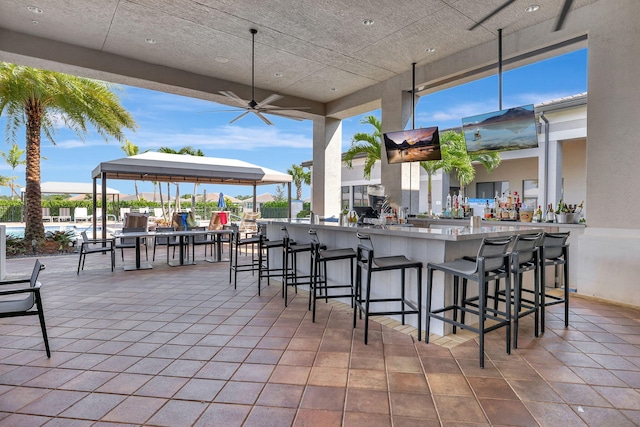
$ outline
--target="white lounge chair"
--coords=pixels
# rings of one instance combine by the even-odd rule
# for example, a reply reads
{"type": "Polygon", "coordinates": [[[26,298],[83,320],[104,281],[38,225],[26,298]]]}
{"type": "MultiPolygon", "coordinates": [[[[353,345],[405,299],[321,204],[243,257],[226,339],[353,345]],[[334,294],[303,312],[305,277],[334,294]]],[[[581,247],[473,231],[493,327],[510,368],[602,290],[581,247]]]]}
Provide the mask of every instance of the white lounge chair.
{"type": "Polygon", "coordinates": [[[88,221],[89,220],[89,216],[87,210],[87,208],[83,207],[78,207],[74,208],[74,221],[77,222],[80,220],[84,221],[88,221]]]}

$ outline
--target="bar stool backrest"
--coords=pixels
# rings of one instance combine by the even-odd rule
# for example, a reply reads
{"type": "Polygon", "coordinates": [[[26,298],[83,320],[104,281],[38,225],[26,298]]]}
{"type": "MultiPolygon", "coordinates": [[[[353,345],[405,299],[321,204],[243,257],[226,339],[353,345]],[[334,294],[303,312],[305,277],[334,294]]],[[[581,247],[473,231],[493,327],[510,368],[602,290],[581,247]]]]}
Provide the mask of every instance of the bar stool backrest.
{"type": "Polygon", "coordinates": [[[518,263],[522,265],[527,263],[534,262],[536,257],[535,256],[541,237],[542,233],[534,233],[530,234],[517,235],[514,242],[512,252],[517,253],[518,257],[518,263]]]}
{"type": "Polygon", "coordinates": [[[562,233],[544,233],[542,237],[540,245],[543,249],[544,259],[556,259],[562,257],[564,254],[564,247],[566,246],[566,242],[571,232],[564,232],[562,233]]]}
{"type": "Polygon", "coordinates": [[[485,273],[497,270],[504,267],[504,255],[507,253],[512,241],[512,237],[487,238],[483,239],[481,246],[478,252],[477,259],[476,269],[479,269],[481,263],[484,259],[484,269],[485,273]]]}
{"type": "Polygon", "coordinates": [[[363,267],[368,268],[372,266],[374,255],[374,250],[373,243],[371,239],[370,235],[364,234],[357,232],[357,237],[359,240],[359,242],[356,253],[356,260],[359,266],[363,267]]]}

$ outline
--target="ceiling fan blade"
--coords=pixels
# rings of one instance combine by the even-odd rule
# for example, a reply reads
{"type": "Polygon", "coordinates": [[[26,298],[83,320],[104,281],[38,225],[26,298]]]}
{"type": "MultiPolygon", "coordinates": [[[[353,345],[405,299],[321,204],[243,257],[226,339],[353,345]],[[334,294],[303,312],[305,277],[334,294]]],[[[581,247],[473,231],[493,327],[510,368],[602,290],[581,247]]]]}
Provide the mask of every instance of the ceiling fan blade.
{"type": "Polygon", "coordinates": [[[557,31],[561,30],[565,20],[570,10],[573,0],[565,0],[562,10],[558,18],[554,32],[557,31]]]}
{"type": "Polygon", "coordinates": [[[256,115],[268,125],[272,125],[274,124],[270,121],[262,114],[258,111],[253,111],[256,115]]]}
{"type": "Polygon", "coordinates": [[[231,91],[219,91],[219,93],[229,98],[237,103],[244,108],[246,108],[248,104],[247,103],[246,101],[241,98],[231,91]]]}
{"type": "Polygon", "coordinates": [[[235,122],[242,118],[251,112],[248,110],[238,116],[229,122],[230,124],[235,122]]]}
{"type": "Polygon", "coordinates": [[[266,106],[271,103],[279,100],[283,98],[283,96],[276,94],[272,94],[259,103],[257,105],[258,108],[265,106],[266,106]]]}
{"type": "Polygon", "coordinates": [[[303,121],[303,119],[283,112],[267,110],[263,113],[270,114],[298,121],[303,121]]]}
{"type": "Polygon", "coordinates": [[[470,26],[469,31],[473,30],[498,13],[516,1],[514,0],[507,0],[501,6],[497,8],[477,22],[471,27],[470,26]]]}
{"type": "Polygon", "coordinates": [[[259,109],[269,112],[274,111],[300,111],[309,110],[312,108],[308,107],[289,107],[269,106],[264,106],[259,109]]]}

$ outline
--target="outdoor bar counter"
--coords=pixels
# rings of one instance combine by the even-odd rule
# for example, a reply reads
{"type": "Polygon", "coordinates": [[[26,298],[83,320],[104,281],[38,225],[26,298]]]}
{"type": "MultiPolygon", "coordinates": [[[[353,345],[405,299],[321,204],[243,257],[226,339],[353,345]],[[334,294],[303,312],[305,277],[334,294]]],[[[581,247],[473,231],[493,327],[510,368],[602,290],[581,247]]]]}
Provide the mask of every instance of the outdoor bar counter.
{"type": "MultiPolygon", "coordinates": [[[[281,239],[284,235],[281,229],[284,224],[291,238],[300,243],[310,242],[309,229],[315,229],[320,242],[330,248],[356,248],[358,244],[357,232],[370,234],[374,247],[376,256],[404,255],[411,259],[423,262],[423,301],[420,302],[423,307],[423,322],[425,316],[426,268],[427,262],[443,262],[466,256],[475,256],[484,237],[498,237],[535,232],[542,232],[543,228],[535,228],[530,226],[494,224],[484,225],[478,229],[467,226],[451,226],[439,228],[427,228],[411,226],[342,226],[337,223],[310,224],[287,220],[263,220],[267,225],[267,237],[271,240],[281,239]]],[[[372,297],[382,298],[399,295],[400,273],[396,271],[378,273],[373,277],[372,297]]],[[[434,276],[433,307],[443,306],[444,301],[452,301],[452,291],[451,286],[444,287],[444,275],[437,272],[434,276]]],[[[345,261],[341,266],[332,266],[328,274],[330,281],[338,283],[348,283],[349,271],[348,265],[345,261]]],[[[407,271],[407,295],[416,295],[416,273],[407,271]]],[[[446,329],[442,322],[433,320],[431,324],[431,332],[438,335],[444,335],[450,332],[448,324],[446,329]]],[[[308,273],[310,264],[309,253],[304,253],[298,260],[298,271],[308,273]]],[[[270,256],[272,267],[281,265],[281,256],[273,251],[270,256]]],[[[416,315],[407,316],[407,323],[417,327],[416,315]]],[[[343,299],[344,303],[349,303],[348,299],[343,299]]],[[[468,319],[473,323],[475,319],[468,319]]]]}

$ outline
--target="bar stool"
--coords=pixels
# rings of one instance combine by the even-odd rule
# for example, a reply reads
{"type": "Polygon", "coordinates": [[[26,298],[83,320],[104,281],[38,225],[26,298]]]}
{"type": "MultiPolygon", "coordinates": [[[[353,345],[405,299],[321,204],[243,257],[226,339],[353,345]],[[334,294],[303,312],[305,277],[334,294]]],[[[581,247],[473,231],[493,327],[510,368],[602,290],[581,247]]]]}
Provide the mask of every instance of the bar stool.
{"type": "Polygon", "coordinates": [[[569,296],[570,292],[569,285],[569,246],[566,242],[571,232],[564,232],[560,233],[544,233],[540,242],[540,284],[541,288],[540,299],[541,312],[540,314],[541,330],[543,334],[545,330],[545,312],[547,306],[559,304],[564,304],[564,319],[565,327],[569,326],[569,296]],[[560,296],[549,294],[546,291],[545,273],[546,267],[552,265],[556,267],[562,265],[563,269],[564,295],[560,296]]]}
{"type": "MultiPolygon", "coordinates": [[[[262,236],[260,235],[256,235],[249,237],[241,238],[239,229],[237,225],[232,225],[232,233],[230,237],[229,276],[229,280],[231,283],[233,275],[234,290],[237,286],[237,273],[242,272],[249,271],[253,272],[259,269],[258,261],[252,256],[251,261],[243,264],[238,263],[241,248],[248,248],[248,247],[259,243],[262,236]]],[[[260,282],[258,282],[258,295],[260,295],[260,282]]]]}
{"type": "MultiPolygon", "coordinates": [[[[522,234],[516,236],[511,249],[511,273],[513,276],[513,291],[511,297],[511,301],[513,305],[513,348],[517,348],[519,325],[519,319],[525,316],[534,314],[534,333],[535,337],[539,337],[539,313],[540,285],[538,272],[539,260],[539,244],[542,233],[532,233],[530,234],[522,234]],[[523,289],[523,273],[533,270],[534,276],[533,289],[523,289]],[[530,294],[529,298],[523,297],[523,293],[530,294]]],[[[499,301],[505,302],[506,293],[496,284],[494,299],[494,309],[498,309],[497,305],[499,301]]]]}
{"type": "Polygon", "coordinates": [[[286,234],[283,240],[283,285],[282,294],[285,301],[285,307],[288,307],[288,288],[292,285],[295,289],[296,294],[298,285],[312,286],[312,259],[310,256],[309,265],[309,274],[298,274],[298,255],[308,252],[310,255],[312,247],[310,243],[297,243],[286,234]]]}
{"type": "Polygon", "coordinates": [[[269,251],[275,249],[284,248],[284,238],[289,237],[287,228],[283,225],[281,228],[283,235],[283,239],[270,240],[266,234],[265,226],[261,224],[258,229],[260,231],[257,233],[263,237],[259,242],[259,249],[258,254],[259,258],[258,262],[259,266],[259,283],[261,283],[262,278],[267,278],[267,284],[269,284],[269,278],[274,277],[283,277],[284,265],[284,258],[281,268],[270,268],[270,258],[269,251]]]}
{"type": "Polygon", "coordinates": [[[342,298],[347,297],[351,298],[351,307],[354,307],[354,261],[356,258],[356,252],[353,248],[333,249],[327,249],[320,243],[315,230],[310,228],[309,233],[311,237],[312,274],[312,283],[309,295],[309,309],[312,309],[312,321],[315,322],[316,308],[316,302],[319,292],[321,300],[323,297],[326,303],[329,298],[342,298]],[[327,276],[327,262],[344,261],[349,260],[350,271],[349,284],[335,283],[329,284],[327,276]],[[348,289],[348,293],[333,294],[329,295],[329,290],[337,290],[348,289]]]}
{"type": "Polygon", "coordinates": [[[511,325],[511,298],[505,298],[505,311],[487,307],[487,287],[490,282],[505,279],[505,289],[506,295],[511,295],[510,264],[509,247],[512,241],[512,237],[484,238],[475,260],[468,257],[442,263],[427,263],[427,293],[426,300],[427,316],[425,328],[426,335],[425,342],[429,342],[430,319],[437,319],[453,325],[453,333],[457,333],[457,327],[479,333],[479,366],[484,369],[484,334],[504,326],[507,330],[506,339],[506,352],[510,355],[511,325]],[[453,276],[453,303],[437,309],[432,309],[431,305],[433,285],[433,274],[436,270],[453,276]],[[461,302],[459,302],[459,281],[462,277],[463,292],[465,292],[469,280],[477,282],[478,286],[477,304],[472,305],[464,294],[461,302]],[[478,316],[478,327],[465,324],[463,316],[458,322],[458,313],[470,313],[478,316]],[[452,318],[444,317],[447,312],[452,312],[452,318]],[[491,320],[495,322],[486,327],[486,320],[491,320]]]}
{"type": "MultiPolygon", "coordinates": [[[[405,324],[405,315],[412,314],[418,314],[418,340],[421,340],[422,301],[422,262],[410,260],[403,255],[393,256],[375,257],[373,245],[370,236],[358,232],[357,236],[360,241],[356,253],[357,265],[354,302],[355,306],[354,310],[353,327],[356,328],[357,314],[364,312],[365,316],[364,335],[364,343],[368,345],[368,320],[369,316],[386,315],[401,315],[402,324],[405,324]],[[382,298],[371,298],[372,283],[371,279],[374,272],[401,270],[400,297],[382,298]],[[407,269],[416,269],[417,277],[417,294],[415,303],[406,298],[405,288],[405,273],[407,269]],[[376,311],[371,310],[371,303],[388,303],[391,302],[400,302],[400,310],[376,311]],[[364,296],[362,289],[363,282],[362,275],[364,269],[366,276],[366,290],[364,296]]],[[[387,288],[391,283],[383,283],[387,288]]]]}

